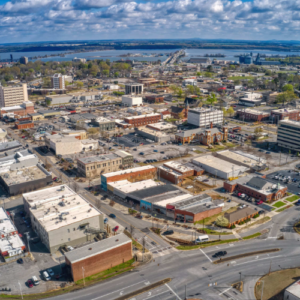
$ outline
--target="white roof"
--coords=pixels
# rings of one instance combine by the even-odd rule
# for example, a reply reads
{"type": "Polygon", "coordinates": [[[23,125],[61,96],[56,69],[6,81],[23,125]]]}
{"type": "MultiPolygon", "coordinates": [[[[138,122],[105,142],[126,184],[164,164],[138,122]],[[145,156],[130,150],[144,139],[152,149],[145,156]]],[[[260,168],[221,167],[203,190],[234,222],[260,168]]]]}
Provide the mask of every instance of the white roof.
{"type": "Polygon", "coordinates": [[[128,119],[136,119],[150,117],[155,116],[159,116],[160,118],[160,114],[154,113],[150,113],[152,114],[143,115],[128,117],[125,118],[128,119]]]}
{"type": "Polygon", "coordinates": [[[139,182],[131,183],[117,187],[115,187],[115,191],[116,189],[125,194],[136,191],[151,187],[156,186],[161,184],[151,179],[148,180],[140,181],[139,182]]]}
{"type": "Polygon", "coordinates": [[[151,165],[146,165],[148,166],[143,166],[129,169],[117,171],[116,172],[112,172],[104,174],[100,175],[107,178],[115,176],[125,174],[133,173],[142,171],[147,170],[149,170],[155,168],[155,167],[151,165]]]}
{"type": "Polygon", "coordinates": [[[148,127],[158,129],[156,130],[160,130],[172,128],[176,127],[176,128],[178,127],[170,123],[166,122],[159,122],[157,123],[149,124],[148,127]]]}
{"type": "Polygon", "coordinates": [[[218,152],[218,154],[233,160],[237,162],[240,162],[246,164],[250,167],[251,166],[255,166],[259,163],[265,163],[265,159],[260,158],[256,156],[240,151],[235,151],[226,150],[218,152]]]}
{"type": "Polygon", "coordinates": [[[47,231],[54,230],[66,225],[79,222],[92,217],[98,216],[102,213],[95,208],[85,199],[80,195],[77,194],[66,185],[62,185],[54,187],[29,193],[23,194],[23,198],[28,204],[31,212],[35,218],[45,229],[47,231]]]}
{"type": "Polygon", "coordinates": [[[17,233],[16,235],[7,236],[6,238],[0,239],[0,248],[1,252],[10,251],[20,249],[25,246],[22,240],[17,233]]]}
{"type": "Polygon", "coordinates": [[[189,194],[186,194],[182,195],[175,197],[171,199],[162,200],[162,201],[156,203],[154,204],[162,207],[167,207],[165,206],[169,204],[173,204],[175,203],[186,199],[191,197],[191,195],[189,194]]]}
{"type": "Polygon", "coordinates": [[[0,228],[0,236],[4,235],[5,236],[10,233],[16,231],[18,231],[17,230],[12,222],[12,221],[3,208],[1,206],[0,211],[0,221],[1,219],[0,228]]]}
{"type": "Polygon", "coordinates": [[[110,186],[114,188],[115,188],[119,187],[132,183],[127,180],[120,180],[122,181],[117,181],[108,183],[108,186],[110,186]]]}
{"type": "Polygon", "coordinates": [[[197,165],[199,165],[199,163],[203,164],[203,166],[208,166],[226,173],[232,172],[232,171],[234,167],[234,172],[240,170],[243,172],[247,170],[248,169],[244,166],[240,166],[236,164],[228,162],[217,157],[215,157],[211,155],[207,155],[205,156],[201,156],[192,160],[192,162],[196,162],[197,165]]]}
{"type": "MultiPolygon", "coordinates": [[[[295,282],[287,288],[286,289],[287,292],[299,298],[297,299],[300,299],[300,280],[298,280],[295,282]]],[[[294,297],[293,299],[295,299],[294,297]]]]}
{"type": "Polygon", "coordinates": [[[193,169],[182,164],[176,161],[171,161],[164,163],[164,166],[166,166],[170,168],[174,169],[179,172],[185,172],[192,171],[193,169]]]}

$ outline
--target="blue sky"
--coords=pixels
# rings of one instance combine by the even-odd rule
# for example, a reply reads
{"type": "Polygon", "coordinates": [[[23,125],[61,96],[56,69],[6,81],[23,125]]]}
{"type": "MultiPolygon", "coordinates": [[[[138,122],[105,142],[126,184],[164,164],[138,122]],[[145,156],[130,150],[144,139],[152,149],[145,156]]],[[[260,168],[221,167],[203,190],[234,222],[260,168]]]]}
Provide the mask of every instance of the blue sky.
{"type": "Polygon", "coordinates": [[[52,40],[54,41],[65,40],[91,39],[150,38],[199,38],[214,39],[221,38],[267,40],[271,39],[286,40],[300,40],[300,0],[254,0],[250,1],[240,0],[156,0],[149,1],[115,0],[0,0],[0,42],[27,42],[52,40]]]}

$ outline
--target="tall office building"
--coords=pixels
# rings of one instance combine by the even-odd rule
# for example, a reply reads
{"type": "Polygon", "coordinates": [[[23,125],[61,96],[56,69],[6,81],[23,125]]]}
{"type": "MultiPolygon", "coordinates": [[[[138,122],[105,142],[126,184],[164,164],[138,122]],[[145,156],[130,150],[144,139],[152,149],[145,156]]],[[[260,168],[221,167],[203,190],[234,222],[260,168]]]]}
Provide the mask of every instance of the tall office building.
{"type": "Polygon", "coordinates": [[[4,87],[0,85],[0,107],[9,107],[19,105],[28,100],[27,84],[19,84],[21,85],[14,86],[10,86],[4,87]]]}
{"type": "Polygon", "coordinates": [[[193,108],[195,109],[190,109],[188,112],[188,118],[187,122],[198,127],[207,127],[213,125],[219,124],[223,124],[223,111],[212,108],[193,108]]]}
{"type": "Polygon", "coordinates": [[[19,61],[20,61],[21,64],[27,64],[28,62],[28,57],[22,56],[19,61]]]}
{"type": "Polygon", "coordinates": [[[125,83],[125,93],[126,95],[135,94],[143,94],[143,84],[137,83],[125,83]]]}
{"type": "Polygon", "coordinates": [[[280,120],[279,123],[277,134],[277,142],[279,147],[284,148],[285,148],[299,152],[300,150],[300,122],[291,120],[280,120]]]}
{"type": "Polygon", "coordinates": [[[65,89],[65,79],[63,75],[59,73],[54,74],[51,78],[52,88],[55,89],[65,89]]]}

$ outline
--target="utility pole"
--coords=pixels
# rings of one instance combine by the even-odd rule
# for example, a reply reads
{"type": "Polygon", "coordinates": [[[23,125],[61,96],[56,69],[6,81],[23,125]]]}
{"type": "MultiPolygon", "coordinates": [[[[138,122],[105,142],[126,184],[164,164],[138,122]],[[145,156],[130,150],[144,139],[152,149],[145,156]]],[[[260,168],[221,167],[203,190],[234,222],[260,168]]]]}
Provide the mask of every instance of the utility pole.
{"type": "Polygon", "coordinates": [[[83,279],[84,286],[85,286],[85,282],[84,271],[85,271],[84,267],[82,267],[83,279]]]}
{"type": "Polygon", "coordinates": [[[21,285],[19,280],[18,282],[20,289],[20,291],[22,299],[23,299],[23,295],[21,285]]]}
{"type": "Polygon", "coordinates": [[[26,234],[27,241],[28,245],[28,249],[29,253],[31,253],[30,246],[30,239],[29,232],[24,233],[26,234]]]}

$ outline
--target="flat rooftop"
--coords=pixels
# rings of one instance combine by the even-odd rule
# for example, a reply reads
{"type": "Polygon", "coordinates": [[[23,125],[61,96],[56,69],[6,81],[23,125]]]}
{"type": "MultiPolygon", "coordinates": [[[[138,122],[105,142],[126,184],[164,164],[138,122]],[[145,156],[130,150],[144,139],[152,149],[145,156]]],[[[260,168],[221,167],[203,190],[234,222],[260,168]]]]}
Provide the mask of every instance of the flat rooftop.
{"type": "Polygon", "coordinates": [[[7,238],[0,239],[0,248],[1,252],[11,251],[15,250],[19,250],[23,247],[25,246],[22,240],[18,234],[14,234],[16,235],[12,235],[5,237],[7,238]]]}
{"type": "Polygon", "coordinates": [[[177,128],[177,126],[167,122],[159,122],[157,123],[149,124],[148,127],[155,128],[157,130],[162,130],[174,128],[177,128]]]}
{"type": "Polygon", "coordinates": [[[300,111],[297,109],[283,108],[285,109],[281,109],[273,110],[270,112],[275,113],[282,114],[295,112],[296,114],[297,112],[300,113],[300,111]]]}
{"type": "Polygon", "coordinates": [[[217,170],[219,170],[226,173],[230,172],[234,169],[235,173],[238,170],[245,171],[248,169],[247,168],[243,166],[240,166],[236,164],[228,162],[217,157],[215,157],[211,155],[207,155],[205,156],[201,156],[192,160],[192,162],[194,162],[203,164],[203,166],[209,166],[217,170]]]}
{"type": "Polygon", "coordinates": [[[8,215],[7,214],[5,210],[1,207],[0,208],[0,221],[1,219],[0,227],[0,236],[4,235],[5,236],[10,233],[16,231],[18,231],[17,230],[14,225],[12,221],[8,215]]]}
{"type": "Polygon", "coordinates": [[[93,120],[99,123],[112,122],[114,122],[114,120],[102,117],[98,117],[93,120]]]}
{"type": "Polygon", "coordinates": [[[129,243],[132,243],[132,240],[124,234],[122,233],[117,235],[116,235],[106,239],[81,247],[75,249],[71,251],[65,253],[65,257],[72,263],[75,263],[86,259],[90,257],[92,257],[101,253],[109,251],[113,249],[129,243]]]}
{"type": "Polygon", "coordinates": [[[168,136],[168,134],[162,131],[152,129],[148,127],[144,126],[142,127],[140,127],[137,129],[138,131],[150,134],[154,136],[161,137],[168,136]]]}
{"type": "Polygon", "coordinates": [[[100,175],[107,178],[115,176],[120,175],[126,174],[139,172],[147,170],[155,169],[155,167],[151,165],[146,165],[148,166],[143,166],[129,169],[123,170],[118,171],[104,174],[100,175]]]}
{"type": "Polygon", "coordinates": [[[132,82],[130,83],[125,83],[125,86],[143,86],[143,84],[139,83],[132,82]]]}
{"type": "Polygon", "coordinates": [[[270,115],[270,113],[268,112],[261,111],[247,108],[245,109],[240,109],[236,112],[241,112],[250,114],[255,115],[270,115]]]}
{"type": "Polygon", "coordinates": [[[131,183],[130,181],[126,180],[122,180],[120,181],[112,182],[108,183],[108,186],[115,188],[117,188],[131,183]]]}
{"type": "Polygon", "coordinates": [[[160,114],[156,113],[150,113],[152,114],[142,115],[129,117],[125,117],[125,119],[129,119],[130,120],[134,119],[147,118],[155,116],[160,116],[160,114]]]}
{"type": "Polygon", "coordinates": [[[133,183],[129,183],[125,185],[122,185],[114,188],[116,189],[114,190],[118,190],[123,193],[126,194],[136,191],[137,191],[151,187],[153,187],[163,184],[161,183],[153,181],[155,180],[149,179],[147,180],[145,180],[133,183]]]}
{"type": "Polygon", "coordinates": [[[116,154],[112,153],[110,154],[100,155],[87,157],[79,158],[78,159],[81,163],[86,164],[98,162],[110,161],[110,160],[119,158],[116,154]]]}
{"type": "Polygon", "coordinates": [[[166,199],[159,202],[157,202],[156,201],[155,206],[160,206],[165,208],[167,204],[168,205],[169,203],[169,205],[173,204],[173,205],[178,202],[189,198],[192,196],[189,194],[183,194],[175,197],[170,198],[172,199],[166,199]]]}
{"type": "Polygon", "coordinates": [[[6,142],[0,143],[0,152],[3,151],[5,151],[13,148],[22,147],[22,146],[19,141],[15,140],[14,141],[8,142],[6,142]]]}
{"type": "Polygon", "coordinates": [[[293,284],[286,288],[286,291],[291,294],[295,296],[295,298],[293,299],[300,298],[300,280],[297,280],[297,281],[293,283],[293,284]]]}
{"type": "Polygon", "coordinates": [[[4,182],[9,186],[26,182],[29,182],[45,178],[47,177],[47,175],[42,169],[37,166],[33,166],[25,168],[24,168],[17,170],[11,170],[7,173],[6,173],[1,176],[4,182]],[[8,178],[7,176],[8,173],[8,178]]]}
{"type": "Polygon", "coordinates": [[[53,187],[39,191],[23,194],[23,198],[28,204],[31,212],[35,218],[45,229],[47,231],[55,230],[66,225],[69,225],[73,223],[77,223],[84,220],[88,220],[89,218],[101,215],[102,213],[81,196],[77,194],[66,185],[61,185],[59,186],[53,187]]]}
{"type": "Polygon", "coordinates": [[[283,124],[288,125],[295,127],[300,127],[300,123],[299,121],[289,120],[281,120],[280,122],[279,120],[279,125],[283,124]]]}
{"type": "Polygon", "coordinates": [[[178,162],[174,161],[170,161],[165,163],[164,162],[164,166],[174,169],[180,173],[191,171],[195,170],[178,162]]]}
{"type": "Polygon", "coordinates": [[[262,164],[266,162],[265,159],[260,158],[256,156],[246,153],[244,153],[240,151],[235,151],[225,150],[217,153],[217,154],[227,158],[247,165],[250,167],[256,166],[260,164],[262,164]]]}

